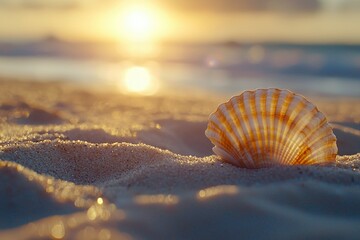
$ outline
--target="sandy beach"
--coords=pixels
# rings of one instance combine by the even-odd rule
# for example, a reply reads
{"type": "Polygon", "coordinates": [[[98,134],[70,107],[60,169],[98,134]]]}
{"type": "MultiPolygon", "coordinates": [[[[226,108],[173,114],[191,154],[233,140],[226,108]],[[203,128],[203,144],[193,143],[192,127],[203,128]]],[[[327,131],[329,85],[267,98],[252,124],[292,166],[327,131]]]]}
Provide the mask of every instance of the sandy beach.
{"type": "Polygon", "coordinates": [[[283,166],[259,169],[242,169],[220,161],[211,151],[212,145],[204,134],[209,114],[228,96],[204,94],[161,94],[154,96],[126,96],[115,91],[91,89],[59,82],[47,82],[17,81],[2,79],[0,86],[0,239],[225,239],[358,239],[360,232],[360,120],[360,99],[307,96],[327,117],[338,140],[339,153],[335,164],[324,166],[283,166]]]}

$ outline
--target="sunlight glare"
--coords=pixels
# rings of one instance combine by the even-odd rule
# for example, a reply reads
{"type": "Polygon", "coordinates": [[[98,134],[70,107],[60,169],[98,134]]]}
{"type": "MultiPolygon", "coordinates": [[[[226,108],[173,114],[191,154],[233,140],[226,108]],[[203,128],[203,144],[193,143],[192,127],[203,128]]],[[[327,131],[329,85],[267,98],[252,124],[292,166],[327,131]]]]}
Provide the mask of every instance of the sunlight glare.
{"type": "Polygon", "coordinates": [[[123,81],[123,84],[127,93],[132,93],[145,95],[149,95],[154,94],[157,89],[157,85],[155,80],[147,68],[143,67],[135,66],[126,70],[123,81]]]}
{"type": "Polygon", "coordinates": [[[126,35],[129,40],[136,41],[141,41],[150,39],[154,33],[155,29],[155,18],[153,13],[152,13],[150,8],[146,8],[145,6],[140,6],[142,7],[137,6],[137,7],[128,8],[123,14],[123,25],[126,35]]]}

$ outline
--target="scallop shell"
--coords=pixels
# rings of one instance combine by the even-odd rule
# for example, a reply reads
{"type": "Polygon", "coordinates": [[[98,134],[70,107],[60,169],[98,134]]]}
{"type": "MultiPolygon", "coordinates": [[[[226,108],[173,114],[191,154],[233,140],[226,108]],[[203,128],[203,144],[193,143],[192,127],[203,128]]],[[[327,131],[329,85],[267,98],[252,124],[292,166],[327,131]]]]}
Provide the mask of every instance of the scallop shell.
{"type": "Polygon", "coordinates": [[[276,165],[318,164],[334,162],[337,154],[336,138],[324,115],[318,111],[317,107],[305,99],[304,97],[287,90],[273,89],[260,89],[252,91],[246,91],[239,95],[231,98],[228,102],[221,104],[215,112],[210,115],[208,124],[205,134],[215,146],[212,150],[225,161],[240,167],[249,168],[258,168],[276,165]]]}

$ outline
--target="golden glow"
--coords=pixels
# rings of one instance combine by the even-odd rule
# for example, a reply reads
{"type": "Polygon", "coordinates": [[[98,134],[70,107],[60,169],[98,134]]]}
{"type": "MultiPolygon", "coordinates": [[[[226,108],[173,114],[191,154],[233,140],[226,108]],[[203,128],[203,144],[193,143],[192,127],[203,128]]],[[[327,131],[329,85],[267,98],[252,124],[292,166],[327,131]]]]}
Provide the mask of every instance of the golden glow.
{"type": "Polygon", "coordinates": [[[96,207],[93,206],[89,208],[87,212],[87,216],[89,220],[95,220],[97,217],[97,211],[96,207]]]}
{"type": "Polygon", "coordinates": [[[101,205],[103,204],[103,200],[100,196],[97,200],[97,202],[100,206],[101,205]]]}
{"type": "Polygon", "coordinates": [[[123,30],[123,34],[128,40],[135,41],[148,41],[154,37],[156,25],[155,14],[149,7],[143,6],[135,6],[129,7],[123,12],[122,24],[123,30]]]}
{"type": "Polygon", "coordinates": [[[113,210],[111,206],[107,206],[98,204],[93,204],[87,211],[87,215],[88,219],[92,221],[97,219],[98,218],[99,218],[103,220],[108,220],[110,217],[113,210]]]}
{"type": "Polygon", "coordinates": [[[134,66],[127,69],[124,75],[123,83],[121,87],[124,87],[125,92],[146,95],[150,95],[155,93],[157,89],[157,83],[155,79],[147,68],[138,66],[134,66]]]}
{"type": "MultiPolygon", "coordinates": [[[[111,231],[105,228],[101,229],[98,235],[100,240],[107,240],[111,239],[111,231]]],[[[126,239],[128,238],[123,238],[126,239]]]]}
{"type": "Polygon", "coordinates": [[[238,193],[239,191],[239,190],[237,186],[227,185],[223,185],[225,186],[217,186],[204,189],[199,191],[197,195],[197,199],[200,200],[204,200],[215,197],[225,195],[234,195],[238,193]]]}
{"type": "Polygon", "coordinates": [[[175,195],[166,195],[160,194],[158,195],[140,195],[136,197],[134,199],[137,204],[144,205],[156,204],[167,205],[175,205],[179,202],[179,198],[175,195]]]}
{"type": "MultiPolygon", "coordinates": [[[[0,7],[0,38],[8,39],[14,38],[18,39],[39,38],[51,33],[63,39],[72,41],[107,40],[133,41],[137,39],[143,41],[149,39],[153,40],[200,41],[222,41],[226,40],[263,42],[264,41],[283,41],[311,43],[330,42],[360,43],[360,31],[354,31],[353,23],[360,22],[360,14],[356,11],[335,11],[327,9],[309,14],[294,14],[290,16],[281,14],[277,11],[243,11],[239,12],[217,11],[212,12],[200,11],[186,11],[182,9],[173,8],[167,2],[173,1],[126,0],[124,1],[98,1],[99,4],[94,4],[94,1],[80,1],[89,7],[81,7],[67,10],[64,18],[64,11],[53,7],[33,8],[26,8],[18,7],[14,8],[0,7]],[[133,19],[131,12],[146,12],[146,18],[150,19],[150,23],[146,28],[147,36],[142,39],[131,33],[125,25],[130,25],[126,19],[133,19]],[[12,24],[8,24],[8,19],[17,19],[12,24]],[[227,26],[237,25],[236,29],[227,26]]],[[[42,1],[46,5],[48,1],[42,1]]]]}
{"type": "Polygon", "coordinates": [[[125,76],[125,82],[127,89],[131,92],[137,92],[137,93],[146,91],[150,86],[151,82],[151,77],[149,73],[146,68],[140,67],[133,67],[129,69],[128,69],[125,76]]]}
{"type": "Polygon", "coordinates": [[[65,235],[65,229],[64,225],[62,221],[60,221],[56,223],[52,226],[51,231],[51,235],[52,235],[54,239],[63,239],[65,235]]]}

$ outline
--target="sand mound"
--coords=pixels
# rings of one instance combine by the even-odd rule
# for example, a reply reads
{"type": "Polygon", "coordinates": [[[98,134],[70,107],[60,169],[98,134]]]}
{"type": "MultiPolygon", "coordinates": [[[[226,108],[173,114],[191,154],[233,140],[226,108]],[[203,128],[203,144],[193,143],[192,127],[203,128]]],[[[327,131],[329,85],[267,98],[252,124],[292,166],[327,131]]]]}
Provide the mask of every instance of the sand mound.
{"type": "Polygon", "coordinates": [[[148,145],[124,143],[104,144],[95,144],[78,141],[47,140],[35,143],[18,144],[4,148],[0,154],[0,158],[9,161],[13,161],[34,170],[39,173],[50,175],[56,178],[74,182],[78,184],[94,184],[102,187],[110,186],[131,189],[135,191],[158,192],[170,192],[204,188],[221,184],[253,185],[260,184],[268,184],[285,181],[301,181],[309,179],[343,185],[360,185],[360,176],[357,169],[360,168],[359,156],[347,157],[338,157],[338,166],[285,166],[252,170],[253,169],[241,169],[230,164],[222,163],[214,156],[200,158],[177,155],[148,145]]]}
{"type": "Polygon", "coordinates": [[[15,168],[5,166],[1,160],[0,163],[0,182],[3,182],[0,186],[0,210],[0,229],[15,227],[44,217],[56,214],[64,214],[77,211],[75,207],[70,203],[65,204],[57,202],[50,196],[44,193],[43,187],[32,181],[30,181],[15,168]]]}
{"type": "Polygon", "coordinates": [[[13,163],[0,160],[0,213],[0,229],[16,227],[26,223],[32,221],[48,216],[60,214],[67,214],[78,211],[81,208],[86,207],[86,203],[82,203],[74,205],[74,201],[84,201],[86,199],[96,198],[100,192],[93,187],[87,187],[77,186],[72,183],[57,180],[51,177],[40,175],[18,164],[13,163]],[[70,191],[77,192],[71,195],[66,194],[70,191]]]}
{"type": "Polygon", "coordinates": [[[143,145],[135,145],[127,143],[109,144],[94,144],[78,141],[45,140],[37,143],[27,143],[4,148],[0,155],[0,159],[16,162],[33,170],[39,173],[50,175],[56,178],[74,182],[78,184],[85,184],[99,182],[114,178],[114,175],[121,175],[135,168],[139,168],[142,166],[149,166],[155,162],[159,162],[172,155],[170,152],[143,145]]]}

